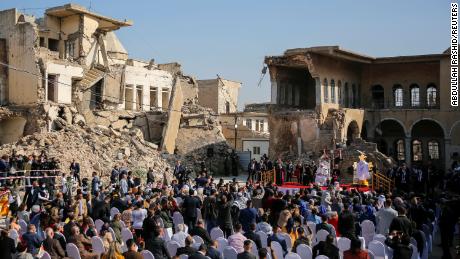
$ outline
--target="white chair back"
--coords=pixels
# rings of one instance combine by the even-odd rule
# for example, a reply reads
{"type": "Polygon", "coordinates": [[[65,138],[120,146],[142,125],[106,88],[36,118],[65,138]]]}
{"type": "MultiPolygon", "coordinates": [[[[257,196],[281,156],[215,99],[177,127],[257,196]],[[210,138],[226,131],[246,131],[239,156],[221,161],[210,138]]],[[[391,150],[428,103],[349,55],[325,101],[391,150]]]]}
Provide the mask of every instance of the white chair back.
{"type": "Polygon", "coordinates": [[[315,257],[315,259],[328,259],[330,258],[324,255],[317,255],[319,256],[315,257]]]}
{"type": "Polygon", "coordinates": [[[281,235],[284,239],[285,240],[288,252],[291,251],[293,243],[291,238],[289,234],[285,233],[281,233],[281,235]]]}
{"type": "Polygon", "coordinates": [[[212,240],[216,240],[220,237],[224,237],[224,233],[223,232],[219,227],[214,227],[216,228],[211,229],[210,236],[212,240]]]}
{"type": "Polygon", "coordinates": [[[127,228],[123,228],[121,232],[121,236],[124,243],[126,243],[127,240],[132,239],[133,239],[133,235],[131,231],[127,228]]]}
{"type": "Polygon", "coordinates": [[[221,238],[217,238],[218,245],[218,249],[217,250],[222,253],[223,253],[224,249],[228,246],[228,240],[223,237],[219,237],[221,238]]]}
{"type": "Polygon", "coordinates": [[[195,243],[203,244],[204,242],[204,240],[199,236],[196,235],[194,236],[193,237],[195,243]]]}
{"type": "Polygon", "coordinates": [[[413,246],[418,247],[418,243],[417,242],[415,239],[416,238],[411,237],[410,240],[410,242],[413,246]]]}
{"type": "Polygon", "coordinates": [[[180,207],[182,205],[183,201],[184,200],[180,197],[176,197],[175,199],[178,206],[180,207]]]}
{"type": "Polygon", "coordinates": [[[182,214],[180,212],[176,211],[175,213],[174,211],[173,218],[173,222],[174,226],[177,226],[179,224],[184,224],[184,220],[182,214]]]}
{"type": "Polygon", "coordinates": [[[173,231],[172,228],[168,228],[164,229],[164,240],[166,241],[170,241],[173,235],[173,231]]]}
{"type": "Polygon", "coordinates": [[[105,249],[103,241],[101,238],[97,236],[93,236],[91,239],[91,243],[93,251],[93,252],[98,254],[101,255],[105,253],[105,249]]]}
{"type": "Polygon", "coordinates": [[[272,241],[270,244],[271,249],[273,252],[273,253],[276,257],[277,258],[283,258],[283,251],[282,247],[279,242],[276,241],[272,241]]]}
{"type": "Polygon", "coordinates": [[[108,230],[111,234],[114,241],[118,240],[116,238],[116,236],[114,230],[110,227],[109,226],[108,230]]]}
{"type": "Polygon", "coordinates": [[[381,242],[377,241],[373,240],[375,241],[371,241],[368,245],[368,250],[373,252],[374,256],[374,258],[380,258],[384,259],[386,258],[386,254],[385,247],[381,242]]]}
{"type": "MultiPolygon", "coordinates": [[[[312,232],[312,240],[315,240],[316,236],[316,223],[309,221],[307,221],[307,225],[310,229],[312,232]]],[[[305,233],[308,233],[307,229],[305,229],[305,233]]]]}
{"type": "Polygon", "coordinates": [[[162,218],[157,218],[156,222],[158,226],[161,226],[159,227],[164,228],[164,222],[162,218]]]}
{"type": "Polygon", "coordinates": [[[10,229],[9,232],[9,237],[14,240],[15,244],[15,246],[17,246],[20,235],[19,234],[15,229],[10,229]]]}
{"type": "Polygon", "coordinates": [[[369,220],[365,220],[360,224],[361,226],[361,230],[362,234],[361,236],[365,239],[367,244],[371,241],[372,241],[375,234],[375,226],[373,222],[369,220]]]}
{"type": "Polygon", "coordinates": [[[79,250],[78,249],[75,244],[71,243],[67,243],[66,248],[67,253],[70,258],[75,259],[81,259],[79,250]]]}
{"type": "Polygon", "coordinates": [[[319,230],[316,234],[316,243],[319,243],[321,241],[325,241],[327,237],[329,234],[329,232],[323,229],[319,230]]]}
{"type": "Polygon", "coordinates": [[[199,208],[195,209],[197,210],[197,220],[198,220],[202,219],[200,220],[204,219],[202,217],[201,209],[199,208]]]}
{"type": "Polygon", "coordinates": [[[338,237],[337,240],[337,245],[339,249],[339,252],[342,259],[343,256],[343,252],[350,249],[351,244],[351,240],[345,237],[338,237]]]}
{"type": "Polygon", "coordinates": [[[141,255],[142,255],[144,259],[155,259],[153,255],[150,251],[146,250],[142,250],[144,251],[141,251],[141,255]]]}
{"type": "Polygon", "coordinates": [[[188,259],[189,256],[185,254],[181,254],[179,257],[179,259],[188,259]]]}
{"type": "Polygon", "coordinates": [[[302,258],[300,259],[312,259],[313,256],[312,249],[311,247],[304,244],[299,244],[296,249],[296,253],[302,258]]]}
{"type": "Polygon", "coordinates": [[[171,256],[175,256],[177,252],[177,250],[180,246],[180,244],[178,242],[174,241],[168,241],[166,245],[168,251],[170,255],[171,256]]]}
{"type": "Polygon", "coordinates": [[[418,259],[420,258],[417,246],[415,246],[412,244],[410,244],[410,246],[412,249],[412,254],[411,259],[418,259]]]}
{"type": "Polygon", "coordinates": [[[252,245],[251,253],[257,257],[258,257],[258,251],[257,246],[254,241],[249,239],[251,241],[252,245]]]}
{"type": "Polygon", "coordinates": [[[20,227],[20,229],[19,234],[21,235],[27,232],[27,223],[22,219],[20,219],[19,218],[18,223],[20,227]]]}
{"type": "Polygon", "coordinates": [[[110,209],[110,217],[112,220],[115,215],[120,213],[121,212],[117,209],[119,208],[113,207],[110,209]]]}
{"type": "Polygon", "coordinates": [[[233,247],[229,246],[228,246],[224,248],[223,253],[223,257],[226,259],[237,259],[237,252],[233,247]]]}
{"type": "Polygon", "coordinates": [[[421,259],[428,259],[429,250],[428,247],[429,243],[428,245],[428,240],[425,244],[425,246],[422,253],[421,259]]]}
{"type": "Polygon", "coordinates": [[[297,253],[289,252],[290,253],[286,254],[285,259],[302,259],[297,253]]]}
{"type": "Polygon", "coordinates": [[[120,223],[122,227],[122,228],[126,228],[126,226],[125,222],[121,220],[120,223]]]}
{"type": "Polygon", "coordinates": [[[358,238],[360,239],[361,243],[361,249],[365,250],[363,249],[365,249],[367,244],[365,238],[360,236],[358,238]]]}
{"type": "Polygon", "coordinates": [[[380,234],[376,234],[375,236],[374,234],[373,240],[378,241],[384,244],[386,239],[386,237],[384,235],[380,234]]]}
{"type": "Polygon", "coordinates": [[[51,257],[49,253],[45,251],[44,251],[40,259],[51,259],[51,257]]]}
{"type": "Polygon", "coordinates": [[[98,219],[95,221],[95,226],[97,231],[100,232],[101,229],[104,224],[104,222],[102,220],[98,219]]]}
{"type": "Polygon", "coordinates": [[[256,234],[260,237],[261,241],[262,248],[266,248],[267,246],[267,242],[268,236],[265,232],[261,231],[257,231],[256,234]]]}

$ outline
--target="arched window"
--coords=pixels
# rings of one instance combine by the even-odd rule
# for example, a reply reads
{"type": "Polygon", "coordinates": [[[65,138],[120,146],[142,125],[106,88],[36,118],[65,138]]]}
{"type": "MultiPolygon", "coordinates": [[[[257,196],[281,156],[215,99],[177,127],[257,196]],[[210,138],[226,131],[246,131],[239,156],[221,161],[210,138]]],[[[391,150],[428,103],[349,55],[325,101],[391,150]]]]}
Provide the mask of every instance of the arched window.
{"type": "Polygon", "coordinates": [[[401,85],[395,85],[393,89],[394,101],[394,106],[397,107],[402,107],[404,104],[404,98],[403,89],[401,85]]]}
{"type": "Polygon", "coordinates": [[[342,87],[341,82],[339,79],[337,86],[338,90],[337,88],[338,92],[337,90],[338,96],[337,95],[338,102],[339,104],[343,104],[342,95],[342,87]]]}
{"type": "Polygon", "coordinates": [[[335,85],[335,80],[333,79],[331,79],[331,103],[335,103],[336,102],[335,85]]]}
{"type": "Polygon", "coordinates": [[[404,140],[402,139],[396,141],[396,153],[397,157],[396,157],[398,161],[404,161],[405,159],[405,147],[404,140]]]}
{"type": "Polygon", "coordinates": [[[345,86],[344,93],[344,98],[343,96],[344,101],[344,105],[345,107],[349,107],[349,91],[348,82],[346,82],[344,88],[345,86]]]}
{"type": "Polygon", "coordinates": [[[418,85],[415,84],[410,87],[411,99],[411,105],[412,107],[416,107],[420,106],[420,89],[418,85]]]}
{"type": "Polygon", "coordinates": [[[432,85],[429,85],[427,89],[427,103],[428,107],[432,107],[437,105],[437,90],[436,86],[432,85]]]}
{"type": "Polygon", "coordinates": [[[328,83],[327,79],[324,79],[323,86],[324,96],[323,100],[324,98],[324,103],[328,103],[329,101],[328,87],[328,83]]]}
{"type": "Polygon", "coordinates": [[[412,145],[413,157],[413,161],[422,161],[423,157],[422,146],[422,142],[419,140],[413,140],[412,145]]]}
{"type": "Polygon", "coordinates": [[[435,160],[439,159],[439,143],[437,141],[433,140],[428,142],[428,153],[429,157],[431,160],[435,160]]]}
{"type": "Polygon", "coordinates": [[[352,89],[351,104],[351,105],[354,109],[356,106],[357,91],[356,86],[355,84],[352,84],[352,89]]]}

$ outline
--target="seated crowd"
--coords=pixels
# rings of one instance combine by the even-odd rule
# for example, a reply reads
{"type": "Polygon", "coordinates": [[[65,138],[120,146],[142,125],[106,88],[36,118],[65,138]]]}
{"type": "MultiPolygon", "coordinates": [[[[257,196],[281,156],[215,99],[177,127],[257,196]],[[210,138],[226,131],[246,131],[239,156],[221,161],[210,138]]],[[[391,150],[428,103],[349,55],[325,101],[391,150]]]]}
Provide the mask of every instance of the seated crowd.
{"type": "Polygon", "coordinates": [[[439,229],[446,258],[453,241],[454,231],[458,216],[453,208],[458,201],[447,194],[425,195],[419,193],[395,191],[391,193],[378,191],[360,192],[355,189],[343,190],[336,185],[323,188],[314,185],[291,193],[281,192],[275,185],[249,181],[243,185],[234,181],[225,183],[222,179],[217,183],[204,172],[195,180],[181,178],[175,179],[169,184],[163,181],[155,181],[152,173],[155,168],[149,170],[148,182],[143,183],[133,178],[131,172],[115,167],[108,184],[103,185],[95,173],[90,186],[79,186],[73,194],[70,186],[55,189],[54,194],[44,199],[38,197],[43,190],[38,181],[32,181],[32,187],[28,188],[24,198],[11,197],[11,205],[16,202],[18,206],[11,206],[9,223],[0,235],[0,253],[3,258],[23,258],[42,257],[45,251],[53,259],[76,257],[73,248],[77,248],[82,259],[101,258],[105,259],[178,258],[186,254],[190,258],[271,258],[282,259],[296,253],[303,259],[323,255],[329,258],[370,258],[374,246],[385,247],[385,256],[396,258],[412,258],[414,251],[422,258],[431,252],[433,233],[439,229]]]}

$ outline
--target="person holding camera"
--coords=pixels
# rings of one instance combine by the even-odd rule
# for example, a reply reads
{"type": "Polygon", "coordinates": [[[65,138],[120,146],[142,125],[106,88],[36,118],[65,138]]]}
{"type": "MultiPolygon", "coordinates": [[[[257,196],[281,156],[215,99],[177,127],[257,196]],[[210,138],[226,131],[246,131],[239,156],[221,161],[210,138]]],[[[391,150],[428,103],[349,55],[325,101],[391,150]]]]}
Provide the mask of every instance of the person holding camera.
{"type": "Polygon", "coordinates": [[[388,237],[385,242],[386,245],[393,249],[393,258],[404,259],[411,259],[412,255],[412,248],[410,245],[410,236],[405,233],[406,232],[400,231],[392,231],[388,237]]]}

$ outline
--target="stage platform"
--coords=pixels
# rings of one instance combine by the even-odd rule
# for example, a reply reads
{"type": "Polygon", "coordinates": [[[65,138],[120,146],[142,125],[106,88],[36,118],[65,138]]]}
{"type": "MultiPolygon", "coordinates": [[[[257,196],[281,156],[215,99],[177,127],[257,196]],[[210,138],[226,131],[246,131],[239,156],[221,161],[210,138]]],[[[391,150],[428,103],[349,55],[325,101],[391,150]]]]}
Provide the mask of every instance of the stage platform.
{"type": "MultiPolygon", "coordinates": [[[[282,185],[277,187],[279,188],[278,189],[284,192],[285,191],[292,191],[296,192],[301,189],[307,189],[311,187],[309,186],[302,185],[296,182],[286,182],[282,185]]],[[[366,192],[370,190],[370,188],[365,186],[357,186],[350,184],[340,184],[340,187],[344,190],[348,190],[355,189],[361,192],[366,192]]],[[[323,190],[327,189],[327,187],[321,187],[322,191],[323,190]]]]}

